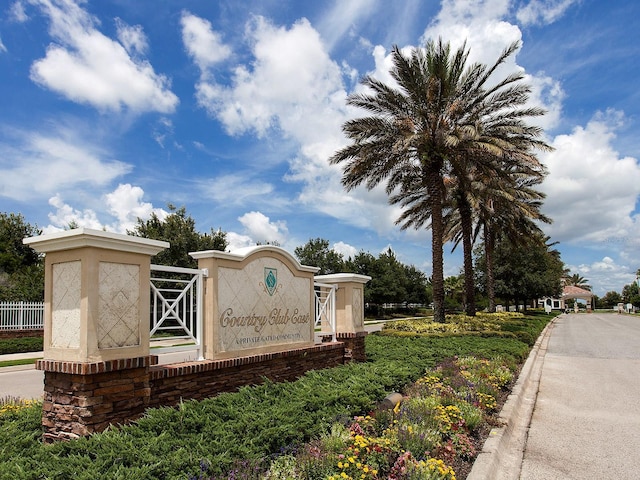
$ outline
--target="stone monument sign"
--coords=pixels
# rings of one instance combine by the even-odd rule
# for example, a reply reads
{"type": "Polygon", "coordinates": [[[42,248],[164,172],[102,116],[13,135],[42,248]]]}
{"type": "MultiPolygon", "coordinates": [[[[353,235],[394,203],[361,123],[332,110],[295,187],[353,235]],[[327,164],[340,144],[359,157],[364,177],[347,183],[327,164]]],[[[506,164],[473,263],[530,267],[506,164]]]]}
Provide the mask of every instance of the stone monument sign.
{"type": "Polygon", "coordinates": [[[242,354],[268,353],[288,344],[289,348],[313,344],[315,320],[314,274],[319,270],[315,267],[303,266],[286,251],[278,247],[267,245],[236,250],[232,253],[217,251],[194,252],[190,254],[199,261],[199,268],[208,270],[206,282],[204,332],[205,359],[225,358],[242,354]]]}

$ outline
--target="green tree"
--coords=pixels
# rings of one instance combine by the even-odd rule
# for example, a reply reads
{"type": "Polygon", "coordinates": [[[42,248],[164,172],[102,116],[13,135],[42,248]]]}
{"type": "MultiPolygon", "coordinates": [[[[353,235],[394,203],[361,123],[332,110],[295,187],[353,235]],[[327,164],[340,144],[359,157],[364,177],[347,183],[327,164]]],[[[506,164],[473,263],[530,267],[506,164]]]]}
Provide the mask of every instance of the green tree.
{"type": "Polygon", "coordinates": [[[138,219],[133,231],[127,231],[128,234],[151,239],[166,241],[170,243],[170,247],[152,258],[152,263],[164,265],[192,268],[197,268],[197,261],[190,256],[188,252],[211,250],[217,250],[224,251],[228,245],[225,232],[210,230],[210,233],[201,234],[195,230],[195,221],[191,216],[187,215],[185,206],[177,208],[169,203],[168,207],[170,212],[163,220],[153,212],[149,220],[138,219]]]}
{"type": "Polygon", "coordinates": [[[543,235],[538,223],[551,223],[551,219],[541,213],[542,201],[546,196],[534,188],[542,181],[543,176],[527,169],[517,167],[508,172],[509,181],[486,179],[478,195],[478,219],[476,235],[482,232],[484,252],[484,268],[486,293],[488,300],[488,308],[489,312],[495,312],[495,296],[494,253],[498,235],[505,237],[511,244],[526,244],[529,238],[536,238],[543,235]]]}
{"type": "Polygon", "coordinates": [[[345,263],[342,255],[334,250],[329,248],[329,241],[321,238],[310,239],[305,245],[294,248],[294,254],[301,264],[320,268],[318,275],[330,274],[335,273],[340,273],[345,271],[345,263]]]}
{"type": "Polygon", "coordinates": [[[459,309],[464,302],[465,298],[465,274],[455,276],[450,276],[445,279],[445,302],[448,309],[459,309]]]}
{"type": "Polygon", "coordinates": [[[539,109],[518,109],[527,100],[528,86],[518,84],[523,77],[519,73],[508,76],[491,87],[485,85],[498,66],[517,50],[519,43],[511,44],[491,67],[479,64],[467,65],[468,50],[464,46],[452,54],[449,43],[428,41],[425,49],[416,48],[407,56],[395,45],[391,54],[393,66],[390,72],[398,87],[390,86],[368,75],[362,81],[368,92],[349,95],[348,104],[368,111],[370,115],[345,122],[343,130],[353,143],[335,153],[331,160],[333,164],[344,163],[342,183],[348,191],[362,184],[371,189],[384,182],[391,201],[402,206],[406,211],[397,221],[403,228],[429,226],[432,232],[432,280],[435,320],[444,322],[444,282],[443,271],[444,215],[447,210],[445,176],[455,176],[454,166],[456,162],[489,159],[504,155],[508,151],[519,155],[529,145],[534,145],[537,129],[524,125],[523,118],[542,114],[539,109]]]}
{"type": "Polygon", "coordinates": [[[0,213],[0,300],[7,301],[42,301],[44,294],[44,267],[42,257],[31,247],[23,244],[23,238],[40,235],[41,231],[38,227],[28,224],[21,214],[7,213],[0,213]]]}
{"type": "Polygon", "coordinates": [[[367,287],[371,292],[371,298],[374,299],[376,304],[393,303],[404,303],[407,297],[407,283],[403,264],[398,261],[393,251],[389,248],[384,252],[380,254],[373,266],[373,271],[369,274],[372,278],[367,287]]]}
{"type": "Polygon", "coordinates": [[[405,265],[404,267],[407,284],[406,288],[407,294],[405,301],[412,304],[419,304],[428,305],[431,300],[429,293],[430,291],[429,280],[426,274],[412,265],[407,266],[405,265]]]}
{"type": "Polygon", "coordinates": [[[345,264],[347,272],[370,276],[372,280],[365,286],[365,302],[372,308],[377,307],[377,313],[381,313],[381,306],[386,303],[403,304],[428,304],[430,300],[430,289],[429,280],[425,274],[414,266],[408,266],[399,261],[393,251],[389,248],[376,258],[371,253],[361,251],[345,264]]]}
{"type": "Polygon", "coordinates": [[[526,305],[530,301],[546,296],[558,296],[561,292],[561,281],[564,269],[564,265],[560,258],[560,253],[547,244],[547,238],[541,235],[532,236],[526,243],[513,243],[506,237],[499,237],[495,251],[496,269],[495,267],[496,292],[498,296],[507,301],[512,301],[517,304],[521,302],[526,305]]]}
{"type": "Polygon", "coordinates": [[[622,292],[622,302],[627,303],[631,303],[636,307],[640,307],[640,289],[637,284],[638,283],[634,282],[624,286],[622,292]]]}
{"type": "Polygon", "coordinates": [[[599,303],[602,307],[607,308],[613,308],[617,306],[617,304],[623,302],[623,299],[620,293],[613,291],[609,291],[600,299],[599,303]]]}

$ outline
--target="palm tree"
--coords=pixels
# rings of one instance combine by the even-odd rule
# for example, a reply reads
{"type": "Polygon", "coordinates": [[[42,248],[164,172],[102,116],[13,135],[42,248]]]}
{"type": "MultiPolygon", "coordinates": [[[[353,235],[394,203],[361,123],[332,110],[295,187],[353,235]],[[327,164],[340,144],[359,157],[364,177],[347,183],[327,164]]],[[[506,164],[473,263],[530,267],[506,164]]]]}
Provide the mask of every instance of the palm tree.
{"type": "Polygon", "coordinates": [[[451,55],[449,43],[428,41],[425,49],[414,48],[406,57],[397,46],[392,49],[393,66],[390,73],[397,84],[397,89],[367,75],[361,82],[372,92],[349,95],[348,104],[367,110],[371,115],[347,121],[342,128],[353,143],[335,153],[331,160],[333,164],[344,162],[342,183],[348,191],[363,183],[370,190],[386,180],[386,190],[394,203],[398,203],[406,209],[398,221],[404,228],[428,225],[432,231],[432,276],[435,321],[444,321],[443,253],[447,186],[444,181],[448,176],[456,177],[456,166],[468,162],[495,164],[495,159],[503,157],[516,158],[524,163],[536,159],[530,152],[530,148],[547,145],[536,139],[542,130],[526,125],[523,118],[544,114],[540,108],[521,108],[528,99],[529,87],[520,83],[523,78],[521,73],[510,75],[490,88],[484,86],[498,66],[517,50],[519,43],[510,44],[490,68],[477,63],[466,68],[468,51],[464,45],[451,55]]]}
{"type": "Polygon", "coordinates": [[[389,195],[404,182],[407,174],[419,178],[429,200],[430,224],[432,231],[432,278],[435,320],[444,322],[443,248],[443,203],[445,195],[443,176],[448,156],[455,151],[458,122],[463,113],[462,108],[462,83],[467,54],[463,47],[451,56],[449,44],[437,43],[429,42],[425,50],[413,49],[409,56],[405,56],[397,46],[393,46],[392,55],[393,66],[390,72],[399,88],[392,87],[370,76],[365,76],[362,82],[372,93],[351,94],[346,103],[367,110],[371,115],[347,121],[343,126],[343,130],[353,143],[335,153],[330,161],[333,165],[344,162],[342,184],[350,190],[364,183],[370,190],[387,179],[386,191],[389,195]]]}
{"type": "Polygon", "coordinates": [[[387,176],[391,203],[399,204],[405,209],[398,222],[403,228],[428,226],[432,229],[434,303],[435,317],[439,320],[438,297],[443,242],[452,239],[445,233],[451,228],[444,220],[455,218],[461,223],[465,273],[465,306],[467,315],[475,315],[475,298],[472,258],[473,207],[469,197],[473,184],[487,175],[499,175],[504,166],[514,161],[541,171],[541,166],[532,152],[533,147],[548,149],[548,145],[536,139],[542,133],[539,128],[526,125],[524,118],[542,115],[544,111],[534,108],[521,108],[528,99],[529,87],[521,83],[522,74],[512,74],[488,89],[484,86],[498,66],[517,50],[518,42],[509,46],[491,67],[475,64],[462,73],[468,52],[462,48],[449,60],[449,45],[428,43],[424,62],[420,50],[414,50],[410,58],[404,58],[396,48],[393,53],[394,63],[393,76],[401,87],[400,91],[393,90],[370,78],[365,78],[365,84],[374,88],[375,95],[358,97],[352,104],[368,109],[376,115],[346,123],[345,130],[355,143],[334,157],[334,161],[350,160],[342,182],[349,185],[359,184],[367,177],[369,189],[387,176]],[[375,183],[366,169],[376,166],[375,183]],[[375,156],[387,154],[387,162],[376,162],[375,156]]]}
{"type": "Polygon", "coordinates": [[[510,172],[510,181],[506,182],[499,180],[497,182],[489,180],[483,183],[484,191],[479,193],[481,200],[478,204],[478,219],[475,236],[482,233],[484,243],[486,291],[488,298],[488,311],[495,312],[495,305],[494,251],[497,239],[501,238],[514,244],[524,244],[530,239],[539,237],[543,233],[536,222],[551,223],[551,219],[540,212],[545,195],[533,188],[542,181],[543,175],[520,171],[516,169],[510,172]]]}
{"type": "Polygon", "coordinates": [[[591,290],[591,286],[588,284],[588,280],[579,274],[574,274],[568,275],[564,278],[564,285],[571,285],[587,290],[591,290]]]}
{"type": "Polygon", "coordinates": [[[407,57],[396,45],[391,52],[393,66],[390,73],[398,86],[390,86],[370,76],[363,77],[362,83],[371,93],[351,94],[346,103],[369,111],[368,116],[347,121],[342,130],[354,142],[335,153],[330,161],[333,165],[344,162],[342,183],[348,191],[362,184],[371,190],[386,180],[386,190],[391,202],[400,204],[405,209],[398,222],[403,228],[429,226],[432,231],[432,277],[435,321],[444,321],[443,250],[445,227],[444,216],[452,207],[446,200],[450,189],[445,182],[450,178],[461,178],[460,171],[468,171],[468,165],[472,164],[483,170],[495,171],[503,159],[539,165],[531,150],[535,148],[550,148],[537,138],[541,133],[540,128],[527,125],[523,119],[544,114],[541,109],[522,107],[528,99],[529,87],[521,83],[522,73],[511,74],[488,89],[485,85],[489,78],[502,63],[519,48],[518,41],[507,47],[491,67],[479,64],[466,67],[468,51],[464,45],[452,55],[449,43],[428,41],[425,49],[414,48],[407,57]]]}

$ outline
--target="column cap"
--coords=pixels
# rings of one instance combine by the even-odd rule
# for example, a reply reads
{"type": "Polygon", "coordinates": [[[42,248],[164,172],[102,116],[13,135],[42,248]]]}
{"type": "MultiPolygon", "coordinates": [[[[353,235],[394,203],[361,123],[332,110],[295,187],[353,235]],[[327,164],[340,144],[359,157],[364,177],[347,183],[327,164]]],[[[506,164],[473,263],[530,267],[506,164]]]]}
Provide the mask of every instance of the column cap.
{"type": "Polygon", "coordinates": [[[337,274],[319,275],[314,277],[315,280],[321,283],[333,284],[334,283],[348,283],[348,282],[365,284],[369,282],[372,277],[365,275],[356,274],[350,273],[335,273],[337,274]]]}
{"type": "Polygon", "coordinates": [[[189,252],[190,256],[197,260],[210,258],[234,261],[240,263],[252,256],[264,252],[268,252],[278,254],[285,258],[299,271],[315,273],[320,269],[317,267],[303,265],[291,254],[283,248],[271,245],[259,245],[240,248],[231,252],[227,252],[216,250],[212,250],[193,252],[189,252]]]}
{"type": "Polygon", "coordinates": [[[23,243],[30,246],[40,253],[44,253],[74,249],[84,247],[94,247],[148,255],[152,256],[171,246],[168,242],[103,231],[83,228],[69,230],[22,239],[23,243]]]}

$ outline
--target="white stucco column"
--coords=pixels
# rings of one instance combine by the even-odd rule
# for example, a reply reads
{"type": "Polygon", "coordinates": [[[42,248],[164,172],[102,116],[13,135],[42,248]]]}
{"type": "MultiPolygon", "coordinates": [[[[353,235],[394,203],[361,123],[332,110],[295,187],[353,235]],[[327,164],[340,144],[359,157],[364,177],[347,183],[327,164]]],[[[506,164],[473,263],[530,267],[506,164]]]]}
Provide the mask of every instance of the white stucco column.
{"type": "Polygon", "coordinates": [[[336,334],[352,334],[364,332],[364,285],[372,279],[369,276],[346,273],[337,273],[339,274],[321,275],[315,277],[315,281],[336,286],[336,334]]]}
{"type": "Polygon", "coordinates": [[[150,258],[170,245],[166,242],[81,228],[24,239],[24,243],[45,255],[45,298],[44,359],[74,362],[94,362],[145,356],[149,355],[149,338],[150,258]]]}

